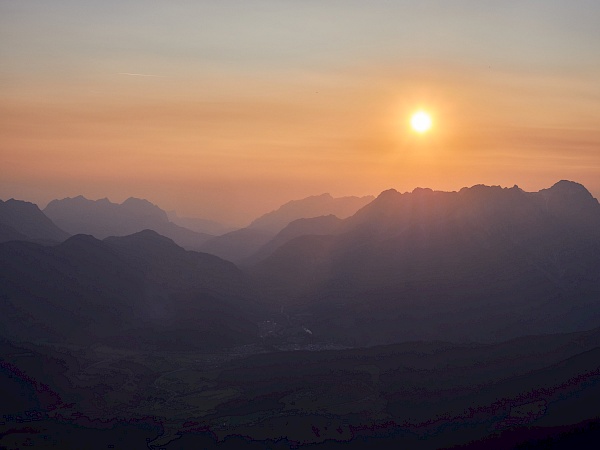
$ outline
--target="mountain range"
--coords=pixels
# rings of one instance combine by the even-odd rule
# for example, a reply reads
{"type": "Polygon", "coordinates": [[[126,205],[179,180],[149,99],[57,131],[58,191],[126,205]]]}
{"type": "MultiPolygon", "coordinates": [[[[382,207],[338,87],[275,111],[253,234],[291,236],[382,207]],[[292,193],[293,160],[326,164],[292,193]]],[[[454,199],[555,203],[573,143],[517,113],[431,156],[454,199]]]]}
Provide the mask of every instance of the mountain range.
{"type": "Polygon", "coordinates": [[[169,220],[166,212],[148,201],[131,197],[120,204],[111,202],[107,199],[89,200],[82,196],[51,201],[43,211],[57,226],[71,234],[89,234],[99,239],[103,239],[110,236],[124,236],[147,229],[151,229],[172,239],[180,245],[191,250],[197,250],[212,236],[205,233],[199,233],[177,225],[169,220]]]}
{"type": "Polygon", "coordinates": [[[600,206],[587,190],[577,183],[564,181],[537,193],[525,192],[519,188],[476,186],[456,192],[438,192],[423,188],[402,194],[394,190],[384,191],[372,202],[334,227],[291,239],[249,269],[261,281],[274,307],[284,307],[306,317],[306,325],[313,331],[347,339],[364,345],[409,339],[422,339],[493,340],[531,333],[584,329],[597,323],[600,313],[600,206]]]}
{"type": "MultiPolygon", "coordinates": [[[[328,194],[288,202],[279,208],[256,219],[247,227],[236,230],[213,221],[198,218],[180,217],[174,212],[168,213],[147,200],[130,197],[121,204],[111,202],[107,199],[89,200],[82,196],[53,200],[46,207],[43,212],[54,223],[69,234],[88,234],[100,239],[112,236],[125,236],[148,228],[171,239],[186,249],[204,251],[235,262],[240,262],[249,257],[275,236],[282,229],[294,220],[332,214],[343,219],[352,214],[374,198],[372,197],[348,197],[334,198],[328,194]]],[[[6,235],[5,240],[22,237],[11,230],[0,231],[6,235]]]]}
{"type": "MultiPolygon", "coordinates": [[[[166,213],[146,200],[130,199],[121,204],[77,198],[51,202],[43,213],[32,203],[10,200],[0,204],[0,306],[0,447],[80,448],[81,442],[93,442],[90,448],[231,448],[370,447],[443,448],[545,448],[550,439],[566,448],[596,448],[584,444],[598,439],[600,376],[600,204],[582,184],[564,180],[537,192],[479,184],[453,193],[420,188],[403,193],[390,189],[371,200],[352,200],[352,213],[325,207],[317,217],[298,200],[258,219],[246,228],[202,241],[206,237],[170,222],[166,213]],[[231,258],[188,249],[162,233],[189,238],[199,247],[231,258]]],[[[335,204],[335,199],[325,196],[305,199],[307,205],[335,204]]]]}
{"type": "MultiPolygon", "coordinates": [[[[24,317],[35,317],[36,299],[46,299],[58,311],[60,304],[80,297],[96,307],[111,298],[119,316],[129,317],[118,308],[130,308],[130,323],[163,310],[166,318],[196,294],[205,300],[214,294],[221,315],[226,316],[228,302],[255,312],[255,317],[278,317],[283,327],[270,333],[270,339],[287,338],[291,330],[308,329],[315,338],[350,345],[386,344],[411,339],[448,339],[456,341],[495,341],[525,334],[576,331],[596,326],[600,316],[600,204],[582,185],[566,180],[538,192],[479,185],[449,193],[418,188],[411,192],[384,191],[375,199],[343,199],[344,208],[360,208],[345,220],[333,215],[296,219],[275,233],[277,227],[300,211],[314,211],[338,200],[326,195],[293,202],[257,220],[249,227],[221,236],[219,251],[213,251],[214,240],[204,242],[204,253],[186,251],[158,230],[196,238],[197,234],[169,222],[166,213],[148,201],[129,199],[119,206],[104,199],[94,202],[81,197],[51,202],[44,211],[69,232],[87,229],[97,237],[76,235],[56,247],[12,242],[0,248],[4,274],[2,285],[7,317],[13,309],[25,308],[24,317]],[[115,237],[143,224],[151,225],[154,231],[139,231],[124,237],[115,237]],[[242,263],[239,268],[217,256],[235,256],[228,259],[242,263]],[[271,223],[261,229],[257,224],[271,223]]],[[[17,205],[45,226],[7,228],[12,234],[59,240],[66,236],[32,204],[12,200],[1,205],[17,205]]],[[[19,226],[5,212],[2,224],[19,226]]],[[[53,317],[50,309],[39,317],[53,317]]]]}

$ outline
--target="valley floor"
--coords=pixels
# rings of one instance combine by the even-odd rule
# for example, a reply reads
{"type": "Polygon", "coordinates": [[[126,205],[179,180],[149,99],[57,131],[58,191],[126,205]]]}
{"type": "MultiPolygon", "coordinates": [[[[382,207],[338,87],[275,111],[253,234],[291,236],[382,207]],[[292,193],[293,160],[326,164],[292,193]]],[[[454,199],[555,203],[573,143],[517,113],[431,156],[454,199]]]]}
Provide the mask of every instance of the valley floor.
{"type": "Polygon", "coordinates": [[[468,448],[556,448],[576,442],[580,448],[599,438],[600,398],[600,330],[549,336],[534,336],[492,345],[415,342],[368,348],[326,349],[326,344],[274,343],[259,342],[226,350],[177,352],[149,349],[144,351],[115,348],[4,342],[0,344],[0,448],[32,448],[148,449],[269,447],[274,448],[365,446],[405,443],[408,448],[441,448],[461,446],[468,448]]]}

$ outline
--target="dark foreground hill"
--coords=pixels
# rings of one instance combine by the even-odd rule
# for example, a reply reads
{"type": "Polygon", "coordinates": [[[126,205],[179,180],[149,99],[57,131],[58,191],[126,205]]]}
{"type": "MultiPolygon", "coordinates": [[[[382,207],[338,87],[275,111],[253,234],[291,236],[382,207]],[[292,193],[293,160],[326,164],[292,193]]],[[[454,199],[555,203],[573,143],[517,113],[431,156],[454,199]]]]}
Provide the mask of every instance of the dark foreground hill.
{"type": "Polygon", "coordinates": [[[599,436],[600,416],[600,329],[589,332],[527,337],[491,345],[438,342],[413,342],[368,348],[322,351],[275,352],[257,346],[249,353],[246,346],[219,352],[207,350],[161,351],[140,349],[135,351],[103,346],[90,347],[0,343],[0,387],[1,403],[0,444],[3,448],[82,448],[140,448],[159,449],[216,448],[387,448],[435,449],[462,446],[469,448],[569,448],[592,449],[599,436]]]}
{"type": "Polygon", "coordinates": [[[0,334],[13,339],[25,340],[38,339],[62,342],[83,343],[120,341],[120,345],[140,346],[144,342],[162,347],[178,345],[195,346],[220,346],[255,339],[256,323],[250,320],[247,310],[252,301],[243,274],[232,264],[211,255],[187,251],[155,232],[148,230],[130,236],[106,238],[103,242],[89,235],[76,235],[53,248],[26,242],[12,242],[0,244],[0,334]]]}
{"type": "Polygon", "coordinates": [[[348,344],[365,345],[415,339],[494,340],[525,334],[580,330],[596,326],[600,319],[600,205],[582,185],[562,180],[551,188],[535,193],[525,192],[517,187],[507,189],[477,185],[457,192],[435,192],[426,188],[403,194],[392,190],[383,192],[378,198],[328,232],[315,230],[309,235],[299,236],[286,242],[249,270],[263,286],[275,311],[283,308],[290,313],[303,316],[304,325],[317,335],[341,338],[348,344]]]}
{"type": "Polygon", "coordinates": [[[146,229],[150,229],[171,239],[184,248],[191,250],[198,250],[212,235],[192,231],[169,221],[167,214],[164,210],[144,199],[129,198],[120,204],[111,202],[107,199],[89,200],[82,196],[51,201],[44,209],[44,213],[63,229],[72,234],[89,234],[99,239],[103,239],[110,236],[126,236],[146,229]]]}

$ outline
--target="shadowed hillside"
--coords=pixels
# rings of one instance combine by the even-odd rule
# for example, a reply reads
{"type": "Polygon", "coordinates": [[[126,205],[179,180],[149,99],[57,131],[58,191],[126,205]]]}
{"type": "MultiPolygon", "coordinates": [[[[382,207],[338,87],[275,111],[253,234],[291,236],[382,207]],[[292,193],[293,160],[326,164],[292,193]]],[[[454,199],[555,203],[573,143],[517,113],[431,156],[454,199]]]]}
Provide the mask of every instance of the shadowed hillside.
{"type": "Polygon", "coordinates": [[[21,339],[40,339],[64,342],[118,342],[122,345],[138,346],[144,341],[162,347],[184,342],[192,346],[220,346],[255,338],[256,326],[247,313],[252,301],[243,274],[232,264],[211,255],[186,251],[169,239],[148,230],[130,236],[107,238],[104,242],[88,235],[77,235],[52,248],[25,242],[0,243],[0,318],[3,336],[21,339]]]}
{"type": "Polygon", "coordinates": [[[383,192],[378,198],[336,227],[331,234],[299,236],[284,244],[250,270],[268,290],[274,309],[282,306],[306,315],[306,324],[315,332],[344,338],[350,343],[379,343],[409,339],[497,339],[526,333],[584,329],[597,324],[600,308],[600,206],[581,185],[564,181],[538,193],[527,193],[518,188],[476,186],[456,192],[435,192],[425,188],[402,194],[392,190],[383,192]]]}
{"type": "Polygon", "coordinates": [[[70,235],[54,224],[35,204],[18,200],[11,199],[6,201],[0,200],[0,242],[7,242],[13,240],[27,240],[50,243],[55,242],[60,242],[66,239],[70,235]]]}
{"type": "Polygon", "coordinates": [[[254,220],[248,227],[257,229],[268,230],[275,233],[283,229],[286,225],[295,220],[305,218],[310,218],[329,215],[333,215],[341,219],[344,219],[352,215],[358,210],[372,201],[375,198],[371,196],[359,197],[343,197],[335,198],[326,193],[321,195],[308,197],[304,199],[291,201],[283,205],[276,210],[268,213],[254,220]]]}
{"type": "Polygon", "coordinates": [[[283,205],[279,208],[256,219],[247,227],[211,239],[200,249],[237,263],[244,263],[249,259],[253,261],[257,259],[254,254],[259,251],[259,257],[270,252],[270,247],[276,246],[279,241],[284,240],[285,234],[276,238],[277,234],[292,222],[301,219],[308,219],[331,215],[341,218],[345,218],[353,214],[359,209],[374,199],[370,196],[360,197],[348,197],[334,198],[329,194],[324,194],[317,196],[312,196],[304,199],[291,201],[283,205]],[[275,244],[268,243],[275,238],[275,244]],[[263,250],[263,246],[268,246],[263,250]]]}

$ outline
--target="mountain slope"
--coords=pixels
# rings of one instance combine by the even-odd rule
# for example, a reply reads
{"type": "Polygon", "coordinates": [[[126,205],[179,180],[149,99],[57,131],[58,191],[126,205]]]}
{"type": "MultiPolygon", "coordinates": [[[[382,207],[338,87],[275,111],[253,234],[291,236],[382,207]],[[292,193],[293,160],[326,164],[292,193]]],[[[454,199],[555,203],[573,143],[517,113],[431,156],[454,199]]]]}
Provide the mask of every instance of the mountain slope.
{"type": "Polygon", "coordinates": [[[149,230],[134,235],[101,241],[89,235],[77,235],[52,248],[25,242],[11,242],[0,245],[0,328],[5,336],[12,339],[39,339],[80,343],[124,341],[119,345],[140,345],[144,342],[150,345],[167,346],[183,340],[193,346],[220,346],[255,338],[255,326],[247,312],[249,290],[240,271],[232,264],[210,255],[186,251],[168,239],[149,230]]]}
{"type": "MultiPolygon", "coordinates": [[[[348,197],[334,198],[328,193],[286,203],[279,208],[256,219],[247,227],[213,238],[200,249],[236,263],[243,263],[249,258],[255,259],[253,255],[274,238],[278,233],[295,220],[314,218],[321,216],[333,215],[340,218],[344,218],[353,214],[360,208],[372,201],[373,197],[348,197]]],[[[268,247],[264,254],[268,252],[268,247]]]]}
{"type": "Polygon", "coordinates": [[[196,292],[202,291],[220,293],[222,298],[226,292],[228,296],[242,296],[245,290],[243,273],[232,263],[210,254],[188,251],[178,246],[170,239],[160,235],[152,230],[145,230],[125,237],[108,237],[103,242],[131,266],[137,267],[144,272],[146,278],[151,280],[156,284],[178,290],[196,292]]]}
{"type": "Polygon", "coordinates": [[[371,196],[359,197],[346,197],[334,198],[330,194],[326,193],[317,196],[313,196],[298,200],[291,201],[283,205],[276,210],[268,213],[258,218],[251,223],[248,228],[267,230],[277,233],[294,220],[329,215],[334,215],[342,219],[350,216],[375,198],[371,196]]]}
{"type": "Polygon", "coordinates": [[[23,201],[12,199],[5,201],[0,200],[0,242],[5,242],[10,240],[21,239],[40,241],[56,242],[60,242],[66,239],[69,235],[53,223],[35,204],[23,201]]]}
{"type": "Polygon", "coordinates": [[[346,341],[367,344],[393,342],[405,339],[476,339],[495,340],[524,334],[578,330],[598,325],[600,318],[600,207],[584,188],[572,182],[561,182],[548,190],[537,193],[527,193],[518,188],[476,186],[456,192],[436,192],[423,188],[404,195],[390,189],[343,222],[335,234],[328,236],[301,236],[286,243],[250,270],[270,294],[274,306],[283,305],[312,318],[305,323],[311,330],[333,337],[345,336],[346,341]]]}
{"type": "Polygon", "coordinates": [[[271,255],[275,250],[291,240],[301,236],[314,235],[328,235],[335,234],[343,222],[342,220],[334,215],[323,216],[305,219],[298,219],[290,223],[268,242],[264,245],[255,253],[243,261],[244,265],[255,263],[271,255]]]}
{"type": "Polygon", "coordinates": [[[18,240],[29,240],[29,237],[24,234],[19,232],[12,227],[3,223],[0,223],[0,242],[6,242],[18,240]]]}

